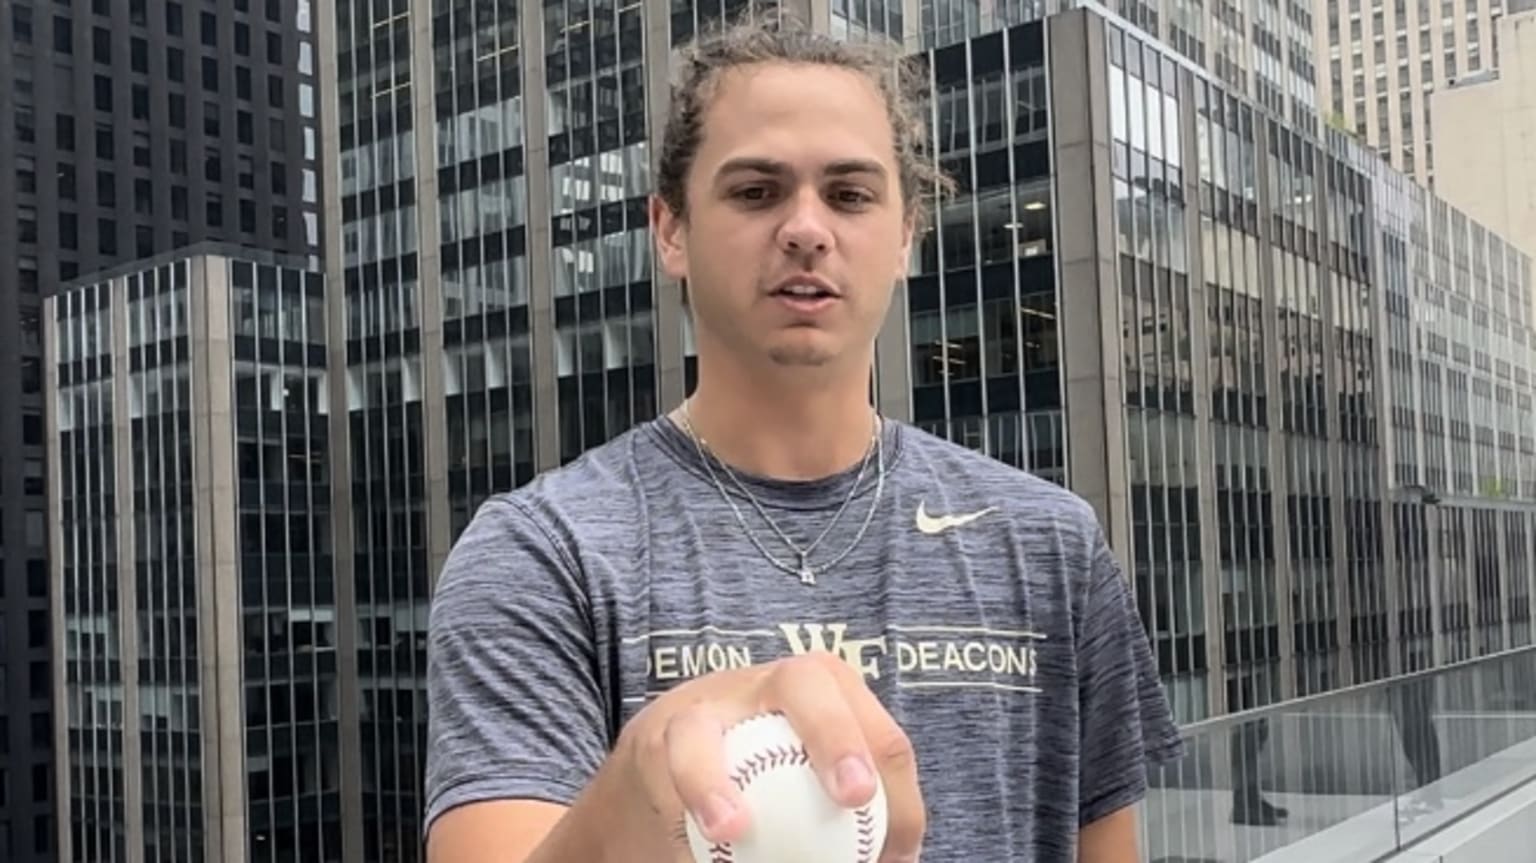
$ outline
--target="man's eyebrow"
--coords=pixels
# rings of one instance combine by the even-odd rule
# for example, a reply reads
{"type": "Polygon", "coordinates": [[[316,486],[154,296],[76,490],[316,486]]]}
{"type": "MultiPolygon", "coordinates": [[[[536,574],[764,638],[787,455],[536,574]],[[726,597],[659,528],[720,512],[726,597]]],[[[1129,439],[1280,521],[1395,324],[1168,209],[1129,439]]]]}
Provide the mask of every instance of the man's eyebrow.
{"type": "Polygon", "coordinates": [[[883,178],[888,174],[885,166],[878,161],[866,159],[842,159],[834,162],[827,166],[825,173],[832,176],[844,176],[852,174],[873,174],[883,178]]]}
{"type": "MultiPolygon", "coordinates": [[[[757,173],[776,176],[791,173],[789,165],[782,161],[764,157],[736,157],[728,160],[721,165],[715,174],[718,179],[738,173],[757,173]]],[[[872,174],[884,178],[888,173],[884,165],[877,161],[869,159],[849,158],[834,161],[825,166],[824,173],[829,176],[845,176],[855,174],[872,174]]]]}

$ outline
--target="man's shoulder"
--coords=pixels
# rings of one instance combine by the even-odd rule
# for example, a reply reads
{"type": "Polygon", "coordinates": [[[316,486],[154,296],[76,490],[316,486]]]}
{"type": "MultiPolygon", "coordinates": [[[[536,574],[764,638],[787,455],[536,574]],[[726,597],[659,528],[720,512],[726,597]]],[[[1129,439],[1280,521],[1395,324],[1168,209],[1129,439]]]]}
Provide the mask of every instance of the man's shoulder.
{"type": "Polygon", "coordinates": [[[916,471],[910,474],[920,478],[916,481],[937,484],[952,489],[964,489],[969,496],[978,500],[992,500],[1016,518],[1076,531],[1096,532],[1099,524],[1096,513],[1086,500],[1066,487],[994,457],[913,426],[908,426],[902,455],[916,471]]]}
{"type": "Polygon", "coordinates": [[[608,526],[633,522],[646,476],[658,471],[657,461],[667,457],[657,449],[652,422],[635,426],[598,445],[589,448],[567,463],[541,472],[522,485],[490,495],[481,505],[481,512],[499,512],[550,535],[585,535],[608,526]]]}

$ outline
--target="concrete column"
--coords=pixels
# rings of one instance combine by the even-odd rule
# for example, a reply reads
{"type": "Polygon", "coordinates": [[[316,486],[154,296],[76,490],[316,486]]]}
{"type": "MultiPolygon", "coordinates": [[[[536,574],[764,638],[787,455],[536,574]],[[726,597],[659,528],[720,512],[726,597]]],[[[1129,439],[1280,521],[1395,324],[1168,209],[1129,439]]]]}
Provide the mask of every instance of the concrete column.
{"type": "MultiPolygon", "coordinates": [[[[1349,571],[1345,551],[1349,528],[1346,517],[1348,494],[1347,476],[1344,467],[1342,420],[1338,399],[1340,371],[1336,333],[1340,323],[1335,314],[1335,303],[1324,301],[1319,305],[1323,335],[1323,371],[1325,408],[1329,420],[1326,432],[1326,448],[1331,546],[1328,550],[1330,557],[1330,571],[1336,612],[1335,629],[1339,644],[1338,667],[1338,686],[1354,684],[1353,640],[1351,628],[1353,605],[1349,587],[1349,571]]],[[[1315,271],[1325,298],[1345,289],[1342,285],[1344,278],[1322,263],[1306,262],[1315,271]]],[[[1315,224],[1325,227],[1328,218],[1327,201],[1323,195],[1315,195],[1313,205],[1315,224]]]]}
{"type": "Polygon", "coordinates": [[[1201,610],[1204,625],[1208,674],[1207,709],[1211,715],[1221,715],[1231,710],[1226,701],[1225,670],[1229,660],[1226,654],[1226,622],[1222,615],[1223,577],[1220,556],[1220,520],[1215,493],[1217,486],[1212,440],[1214,411],[1211,396],[1210,369],[1210,331],[1203,255],[1201,249],[1199,151],[1193,78],[1180,67],[1178,73],[1178,93],[1182,112],[1178,120],[1182,149],[1184,213],[1188,268],[1188,301],[1193,377],[1198,486],[1198,509],[1203,606],[1201,610]]]}
{"type": "Polygon", "coordinates": [[[1444,601],[1442,587],[1445,570],[1441,553],[1441,520],[1443,513],[1440,505],[1425,505],[1426,529],[1429,535],[1428,539],[1429,571],[1428,575],[1432,638],[1431,651],[1432,667],[1440,667],[1445,663],[1447,654],[1442,614],[1444,601]]]}
{"type": "Polygon", "coordinates": [[[897,421],[910,422],[913,415],[909,352],[909,324],[907,283],[903,279],[894,286],[891,304],[876,340],[875,349],[874,381],[877,407],[884,416],[897,421]]]}
{"type": "Polygon", "coordinates": [[[922,33],[921,6],[918,0],[901,0],[904,26],[904,31],[902,35],[902,43],[907,53],[914,53],[920,50],[922,33]]]}
{"type": "MultiPolygon", "coordinates": [[[[1536,522],[1523,507],[1520,514],[1525,530],[1523,530],[1526,571],[1528,605],[1536,601],[1536,522]]],[[[1536,643],[1536,614],[1533,614],[1527,624],[1531,629],[1532,640],[1536,643]]]]}
{"type": "MultiPolygon", "coordinates": [[[[71,825],[74,815],[70,808],[72,786],[68,734],[69,707],[65,642],[67,635],[63,581],[64,561],[61,451],[57,409],[44,410],[48,533],[48,603],[50,633],[51,690],[55,716],[52,731],[54,757],[52,767],[55,808],[54,843],[60,860],[74,860],[71,825]]],[[[59,389],[58,368],[58,298],[47,297],[42,300],[40,325],[44,331],[42,359],[46,399],[56,406],[59,389]]],[[[120,544],[118,551],[120,568],[131,559],[120,544]]],[[[119,344],[114,332],[112,344],[119,344]]],[[[118,495],[125,493],[119,485],[118,495]]]]}
{"type": "MultiPolygon", "coordinates": [[[[341,230],[344,221],[338,175],[340,161],[339,104],[336,85],[338,49],[334,14],[316,14],[315,19],[320,80],[321,120],[320,185],[322,247],[325,251],[325,278],[328,397],[329,407],[327,431],[331,508],[331,557],[336,610],[340,796],[341,844],[339,859],[352,863],[363,860],[363,819],[359,689],[356,602],[350,426],[347,379],[346,332],[347,316],[341,230]]],[[[430,206],[418,196],[418,207],[430,206]]]]}
{"type": "Polygon", "coordinates": [[[1116,270],[1108,118],[1098,107],[1108,103],[1102,19],[1075,9],[1047,20],[1056,183],[1058,299],[1061,320],[1068,477],[1071,485],[1093,508],[1121,565],[1129,572],[1131,538],[1125,453],[1122,363],[1120,359],[1120,313],[1116,270]]]}
{"type": "Polygon", "coordinates": [[[200,686],[203,715],[202,738],[205,842],[208,858],[232,863],[247,861],[246,775],[244,765],[243,656],[239,632],[241,621],[240,573],[237,538],[231,369],[234,351],[229,326],[230,261],[221,257],[196,257],[189,261],[188,290],[192,408],[193,476],[198,596],[200,686]]]}
{"type": "Polygon", "coordinates": [[[1479,618],[1482,602],[1479,592],[1474,549],[1480,538],[1477,533],[1476,517],[1478,510],[1471,505],[1454,509],[1457,524],[1461,529],[1460,551],[1457,562],[1462,576],[1458,588],[1467,601],[1467,624],[1469,632],[1469,658],[1481,656],[1482,625],[1479,618]]]}
{"type": "MultiPolygon", "coordinates": [[[[656,324],[655,350],[656,354],[658,414],[664,415],[684,399],[686,386],[684,351],[683,318],[688,312],[683,302],[681,283],[665,275],[659,266],[653,243],[651,258],[656,324]]],[[[647,134],[653,185],[671,102],[672,50],[670,40],[670,18],[662,5],[647,7],[643,17],[647,112],[647,134]]]]}
{"type": "MultiPolygon", "coordinates": [[[[1281,346],[1279,336],[1280,316],[1278,279],[1272,255],[1267,253],[1274,245],[1269,217],[1258,219],[1257,248],[1261,251],[1257,265],[1261,287],[1262,345],[1265,361],[1266,418],[1268,450],[1267,457],[1271,475],[1270,508],[1275,554],[1275,584],[1280,662],[1280,700],[1296,698],[1295,624],[1293,597],[1295,575],[1291,549],[1288,516],[1288,499],[1291,487],[1284,430],[1284,403],[1280,370],[1281,346]]],[[[1270,156],[1265,124],[1259,123],[1256,128],[1255,176],[1267,177],[1270,156]]],[[[1260,182],[1257,191],[1258,211],[1261,215],[1270,211],[1268,184],[1260,182]]]]}
{"type": "Polygon", "coordinates": [[[1500,587],[1500,600],[1499,615],[1501,630],[1501,649],[1506,650],[1512,647],[1512,626],[1509,613],[1511,592],[1513,580],[1510,570],[1512,563],[1503,552],[1508,546],[1508,534],[1505,522],[1507,510],[1501,509],[1495,511],[1494,560],[1498,568],[1498,579],[1500,587]]]}
{"type": "MultiPolygon", "coordinates": [[[[523,84],[524,170],[529,218],[525,235],[529,273],[529,317],[532,382],[532,408],[535,470],[541,472],[560,465],[559,407],[555,345],[558,337],[555,323],[552,266],[550,168],[548,146],[548,123],[545,98],[548,90],[544,61],[544,22],[541,4],[520,4],[520,37],[523,84]]],[[[431,0],[416,0],[426,6],[431,0]]]]}
{"type": "MultiPolygon", "coordinates": [[[[1391,345],[1391,331],[1383,288],[1372,292],[1371,325],[1374,336],[1373,375],[1374,382],[1373,411],[1377,421],[1377,434],[1381,444],[1377,449],[1377,483],[1371,491],[1376,495],[1381,551],[1381,580],[1384,590],[1388,651],[1388,677],[1402,674],[1401,613],[1401,593],[1405,588],[1403,571],[1397,561],[1392,490],[1395,484],[1396,442],[1391,394],[1393,382],[1388,356],[1391,345]]],[[[1374,231],[1371,254],[1376,263],[1379,286],[1385,284],[1385,257],[1381,232],[1374,231]]],[[[1411,261],[1404,261],[1405,270],[1411,267],[1411,261]]]]}
{"type": "MultiPolygon", "coordinates": [[[[137,551],[134,524],[137,512],[134,495],[132,423],[129,394],[130,370],[126,282],[122,277],[111,280],[110,326],[111,330],[113,439],[110,458],[113,464],[115,494],[119,633],[119,651],[124,700],[122,734],[124,799],[125,863],[143,863],[143,776],[138,672],[139,650],[136,580],[137,551]]],[[[67,765],[67,748],[59,748],[59,760],[67,765]]],[[[66,630],[61,626],[55,630],[61,640],[66,630]]],[[[61,701],[56,709],[61,712],[67,707],[61,701]]]]}
{"type": "Polygon", "coordinates": [[[417,190],[418,280],[422,422],[421,434],[425,492],[428,582],[433,584],[444,563],[452,543],[446,446],[446,411],[444,403],[444,346],[441,271],[441,246],[436,148],[436,129],[432,16],[432,0],[411,0],[410,19],[412,54],[411,86],[417,190]]]}

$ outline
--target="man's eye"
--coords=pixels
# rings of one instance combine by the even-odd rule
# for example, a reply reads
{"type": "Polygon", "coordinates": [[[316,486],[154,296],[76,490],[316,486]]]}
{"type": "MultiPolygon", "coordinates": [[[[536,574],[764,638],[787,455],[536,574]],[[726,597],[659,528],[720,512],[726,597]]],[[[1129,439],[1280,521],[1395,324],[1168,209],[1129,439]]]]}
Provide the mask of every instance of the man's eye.
{"type": "Polygon", "coordinates": [[[770,190],[763,186],[749,186],[737,190],[735,196],[741,199],[754,202],[766,200],[769,196],[770,190]]]}
{"type": "Polygon", "coordinates": [[[834,198],[839,204],[860,206],[871,204],[875,197],[866,190],[855,188],[846,188],[834,191],[834,198]]]}

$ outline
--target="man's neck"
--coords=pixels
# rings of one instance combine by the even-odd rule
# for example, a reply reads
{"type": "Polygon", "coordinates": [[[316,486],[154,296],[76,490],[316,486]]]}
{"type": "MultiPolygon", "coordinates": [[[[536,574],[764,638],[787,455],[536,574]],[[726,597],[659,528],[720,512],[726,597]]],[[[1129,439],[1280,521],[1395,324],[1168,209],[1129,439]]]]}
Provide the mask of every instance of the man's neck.
{"type": "Polygon", "coordinates": [[[698,387],[679,412],[685,415],[686,426],[704,440],[712,454],[738,471],[783,480],[811,480],[833,475],[857,465],[867,454],[875,431],[876,413],[868,400],[868,379],[795,381],[792,374],[756,376],[750,385],[733,384],[731,375],[710,376],[701,363],[698,387]]]}

